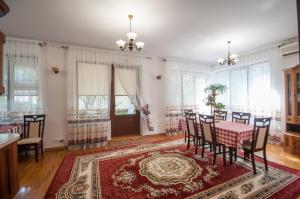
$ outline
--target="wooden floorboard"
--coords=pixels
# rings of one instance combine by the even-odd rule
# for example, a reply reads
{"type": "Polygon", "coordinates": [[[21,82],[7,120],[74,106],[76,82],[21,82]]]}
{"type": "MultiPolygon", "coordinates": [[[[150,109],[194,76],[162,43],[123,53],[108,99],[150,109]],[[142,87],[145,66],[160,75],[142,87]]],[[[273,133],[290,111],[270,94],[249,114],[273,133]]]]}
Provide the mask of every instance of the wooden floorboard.
{"type": "MultiPolygon", "coordinates": [[[[64,158],[65,155],[77,153],[82,153],[82,150],[72,151],[65,149],[56,149],[56,150],[45,151],[43,158],[42,156],[36,164],[33,156],[27,157],[19,157],[19,172],[20,190],[15,198],[20,199],[39,199],[44,197],[56,173],[56,172],[64,158]]],[[[281,146],[269,145],[267,147],[267,154],[268,160],[296,169],[300,170],[300,155],[292,155],[284,152],[281,146]]],[[[143,143],[161,141],[168,140],[170,137],[163,135],[156,135],[154,136],[147,136],[121,137],[115,138],[109,142],[108,147],[112,148],[117,147],[124,145],[129,145],[137,143],[139,144],[143,143]]],[[[88,150],[89,151],[93,151],[96,149],[88,150]]]]}

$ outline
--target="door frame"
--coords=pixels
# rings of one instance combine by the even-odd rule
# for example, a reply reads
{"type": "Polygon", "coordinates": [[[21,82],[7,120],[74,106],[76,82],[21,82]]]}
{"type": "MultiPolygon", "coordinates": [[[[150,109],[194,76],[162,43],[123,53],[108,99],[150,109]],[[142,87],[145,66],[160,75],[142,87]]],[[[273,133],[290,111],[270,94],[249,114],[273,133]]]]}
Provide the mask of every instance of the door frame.
{"type": "Polygon", "coordinates": [[[110,109],[111,129],[111,137],[121,136],[134,135],[140,135],[140,111],[139,111],[136,109],[135,108],[136,114],[122,115],[115,115],[115,80],[115,71],[113,63],[111,66],[111,84],[110,109]],[[120,134],[117,132],[113,132],[117,129],[115,128],[127,128],[129,127],[128,123],[129,125],[128,121],[135,122],[136,126],[136,127],[135,131],[130,133],[124,134],[120,134]],[[117,124],[118,122],[118,120],[126,120],[126,122],[124,122],[117,124]]]}

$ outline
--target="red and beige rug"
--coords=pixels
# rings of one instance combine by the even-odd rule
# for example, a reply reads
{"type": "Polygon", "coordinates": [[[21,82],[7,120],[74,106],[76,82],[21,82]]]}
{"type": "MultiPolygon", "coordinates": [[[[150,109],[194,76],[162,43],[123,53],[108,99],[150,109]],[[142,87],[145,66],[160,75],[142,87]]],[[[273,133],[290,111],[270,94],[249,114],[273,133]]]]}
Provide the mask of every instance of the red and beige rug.
{"type": "Polygon", "coordinates": [[[194,149],[186,150],[186,146],[182,140],[176,140],[167,142],[148,144],[98,153],[76,156],[67,156],[58,171],[47,193],[46,198],[68,199],[79,198],[111,198],[115,199],[130,198],[138,199],[143,198],[168,198],[172,199],[181,198],[215,198],[219,199],[256,198],[275,198],[286,199],[296,198],[300,193],[300,171],[292,169],[270,162],[269,163],[269,171],[265,173],[264,166],[259,158],[257,164],[258,174],[254,175],[252,169],[251,163],[239,160],[232,165],[227,164],[227,166],[223,168],[222,158],[218,157],[216,165],[212,165],[211,155],[207,153],[205,159],[194,155],[194,149]]]}

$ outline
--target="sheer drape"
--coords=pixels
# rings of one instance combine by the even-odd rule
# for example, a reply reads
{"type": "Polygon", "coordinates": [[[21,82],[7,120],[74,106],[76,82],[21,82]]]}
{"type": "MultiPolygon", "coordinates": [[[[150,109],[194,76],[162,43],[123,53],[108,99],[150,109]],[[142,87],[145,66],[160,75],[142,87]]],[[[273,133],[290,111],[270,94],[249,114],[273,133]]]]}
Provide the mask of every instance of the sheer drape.
{"type": "Polygon", "coordinates": [[[282,108],[284,104],[283,100],[284,92],[283,86],[281,81],[282,77],[282,73],[279,50],[277,47],[268,49],[248,54],[240,57],[239,65],[222,69],[216,66],[214,67],[215,73],[215,82],[222,83],[228,86],[228,90],[224,95],[219,97],[219,99],[223,99],[226,105],[226,109],[229,111],[246,111],[251,113],[253,117],[268,116],[273,117],[271,131],[272,136],[277,136],[281,137],[283,128],[282,113],[283,115],[282,108]]]}
{"type": "Polygon", "coordinates": [[[183,110],[188,109],[192,109],[196,112],[204,113],[209,111],[205,104],[204,100],[206,96],[204,90],[207,84],[207,74],[199,70],[200,66],[196,64],[189,64],[177,62],[173,62],[169,61],[171,62],[166,62],[166,92],[165,127],[167,133],[173,134],[178,132],[179,119],[182,118],[182,114],[183,110]]]}
{"type": "MultiPolygon", "coordinates": [[[[91,48],[87,48],[74,46],[70,46],[68,50],[66,50],[67,68],[67,88],[68,121],[69,143],[70,147],[79,146],[87,147],[97,145],[103,145],[111,137],[110,118],[110,109],[108,108],[104,111],[103,107],[109,106],[110,102],[110,93],[109,97],[101,95],[93,98],[89,97],[78,96],[78,90],[84,94],[86,94],[95,90],[102,90],[103,85],[109,85],[109,92],[110,90],[110,80],[108,81],[107,77],[111,78],[111,69],[112,65],[115,67],[116,73],[119,77],[120,81],[123,86],[126,93],[128,93],[133,104],[135,104],[138,110],[145,110],[145,105],[143,102],[140,77],[142,72],[143,62],[144,57],[135,55],[131,53],[122,53],[102,50],[91,48]],[[92,64],[99,65],[104,65],[109,67],[109,74],[105,77],[106,72],[98,71],[103,69],[96,68],[89,72],[86,71],[78,77],[85,83],[79,88],[77,83],[78,81],[77,68],[78,63],[84,63],[88,65],[92,64]],[[94,140],[89,137],[90,132],[95,132],[100,131],[101,136],[94,140]],[[80,132],[85,135],[84,139],[77,139],[76,134],[80,132]],[[86,106],[86,103],[91,104],[91,101],[98,101],[100,103],[86,106]],[[88,82],[92,79],[88,77],[97,76],[93,82],[88,82]],[[128,79],[127,75],[132,77],[136,75],[136,79],[128,79]],[[95,111],[88,111],[87,107],[92,107],[95,111]],[[136,86],[132,86],[134,82],[136,82],[136,86]],[[99,85],[99,81],[101,81],[101,86],[99,85]],[[136,92],[136,96],[132,94],[136,92]],[[95,118],[100,119],[95,121],[95,118]]],[[[141,114],[141,132],[146,131],[153,130],[149,115],[141,114]]]]}
{"type": "Polygon", "coordinates": [[[234,111],[239,111],[244,112],[242,111],[247,111],[248,107],[248,102],[247,95],[248,97],[247,88],[247,68],[245,67],[240,67],[231,70],[230,80],[231,84],[230,83],[231,100],[231,109],[234,111]]]}
{"type": "Polygon", "coordinates": [[[35,42],[31,41],[8,39],[4,46],[4,66],[3,70],[5,90],[5,95],[0,97],[0,109],[3,115],[8,118],[15,117],[20,117],[20,121],[24,114],[35,113],[40,113],[42,110],[42,99],[40,90],[41,86],[40,73],[41,67],[39,66],[40,62],[40,46],[35,42]]]}
{"type": "Polygon", "coordinates": [[[152,122],[151,113],[149,109],[149,105],[144,102],[142,95],[142,79],[141,81],[142,73],[142,66],[143,60],[140,58],[130,56],[126,55],[119,55],[115,61],[114,59],[114,65],[115,73],[122,86],[124,90],[126,95],[130,98],[131,103],[135,106],[135,109],[141,112],[141,127],[140,129],[142,134],[148,131],[153,131],[154,129],[152,122]]]}
{"type": "Polygon", "coordinates": [[[109,57],[91,50],[75,48],[71,48],[67,50],[68,72],[68,142],[69,148],[87,148],[105,145],[110,135],[110,93],[111,71],[111,65],[109,57]]]}
{"type": "MultiPolygon", "coordinates": [[[[115,71],[115,73],[123,88],[125,93],[130,99],[131,101],[134,105],[137,110],[142,111],[143,107],[142,106],[142,101],[140,93],[140,90],[138,85],[140,85],[139,80],[139,67],[137,66],[130,66],[114,65],[115,71]]],[[[121,93],[123,92],[121,91],[116,91],[121,93]]]]}

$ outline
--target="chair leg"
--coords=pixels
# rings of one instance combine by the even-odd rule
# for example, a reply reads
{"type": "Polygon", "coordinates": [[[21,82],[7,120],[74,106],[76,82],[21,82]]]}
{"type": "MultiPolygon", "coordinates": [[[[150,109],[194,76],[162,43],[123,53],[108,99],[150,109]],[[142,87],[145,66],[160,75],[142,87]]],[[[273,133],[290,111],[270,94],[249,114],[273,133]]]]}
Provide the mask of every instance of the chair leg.
{"type": "Polygon", "coordinates": [[[189,149],[190,145],[190,136],[188,136],[187,139],[187,149],[189,149]]]}
{"type": "Polygon", "coordinates": [[[226,166],[226,146],[224,145],[222,145],[223,155],[223,166],[226,166]]]}
{"type": "Polygon", "coordinates": [[[233,156],[232,158],[233,154],[232,155],[233,152],[232,147],[229,147],[229,152],[230,160],[230,164],[232,164],[232,162],[233,156]]]}
{"type": "Polygon", "coordinates": [[[197,138],[193,137],[194,147],[196,146],[196,139],[197,138]]]}
{"type": "Polygon", "coordinates": [[[219,153],[221,153],[221,145],[219,145],[218,150],[219,153]]]}
{"type": "Polygon", "coordinates": [[[41,142],[41,155],[45,154],[44,153],[43,142],[41,142]]]}
{"type": "Polygon", "coordinates": [[[237,148],[234,148],[234,153],[235,163],[237,160],[237,148]]]}
{"type": "Polygon", "coordinates": [[[216,156],[217,150],[215,144],[213,147],[214,152],[213,159],[213,165],[215,165],[216,160],[216,156]]]}
{"type": "Polygon", "coordinates": [[[205,148],[204,150],[205,146],[205,140],[202,140],[202,153],[201,157],[203,158],[204,156],[204,152],[205,148]]]}
{"type": "Polygon", "coordinates": [[[254,152],[251,152],[251,157],[253,169],[255,176],[256,174],[256,168],[255,161],[254,152]]]}
{"type": "Polygon", "coordinates": [[[37,163],[38,161],[38,144],[36,144],[35,147],[35,157],[37,163]]]}
{"type": "Polygon", "coordinates": [[[187,139],[186,141],[187,135],[186,131],[184,131],[185,139],[184,140],[186,144],[187,139]]]}
{"type": "Polygon", "coordinates": [[[197,141],[195,141],[196,143],[195,150],[195,154],[197,154],[198,146],[198,139],[197,138],[193,138],[197,141]]]}
{"type": "Polygon", "coordinates": [[[268,168],[266,154],[266,150],[263,150],[264,160],[265,168],[267,172],[268,170],[268,168]]]}

